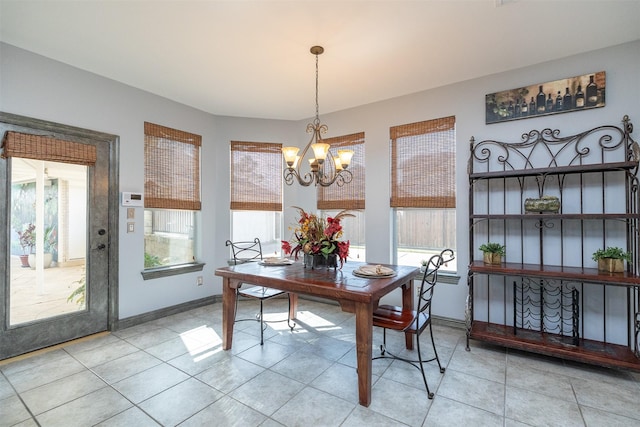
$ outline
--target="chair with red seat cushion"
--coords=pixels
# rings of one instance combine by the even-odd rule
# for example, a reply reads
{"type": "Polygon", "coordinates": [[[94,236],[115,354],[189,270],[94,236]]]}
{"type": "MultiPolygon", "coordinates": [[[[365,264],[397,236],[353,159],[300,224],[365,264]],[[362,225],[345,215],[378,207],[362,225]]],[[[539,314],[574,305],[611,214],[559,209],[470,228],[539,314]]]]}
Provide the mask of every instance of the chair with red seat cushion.
{"type": "Polygon", "coordinates": [[[439,254],[432,256],[427,263],[418,295],[418,306],[416,310],[405,310],[401,307],[386,305],[381,305],[373,312],[373,326],[383,327],[383,343],[380,347],[381,355],[372,359],[389,358],[404,361],[420,370],[429,399],[433,399],[434,393],[429,390],[423,364],[436,360],[442,374],[446,370],[441,364],[437,352],[433,335],[431,319],[431,308],[434,289],[437,282],[438,271],[442,265],[454,259],[454,252],[450,249],[446,249],[439,254]],[[418,361],[394,355],[387,350],[386,343],[386,329],[402,332],[408,332],[416,335],[418,361]],[[428,326],[434,353],[434,358],[423,360],[420,345],[420,336],[428,326]]]}

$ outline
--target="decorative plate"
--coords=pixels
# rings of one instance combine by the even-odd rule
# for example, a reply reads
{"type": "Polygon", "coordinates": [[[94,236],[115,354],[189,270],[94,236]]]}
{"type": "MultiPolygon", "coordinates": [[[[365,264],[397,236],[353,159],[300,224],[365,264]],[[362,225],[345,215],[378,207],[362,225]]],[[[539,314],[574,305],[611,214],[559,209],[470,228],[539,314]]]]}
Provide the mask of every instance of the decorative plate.
{"type": "Polygon", "coordinates": [[[364,265],[366,266],[361,266],[357,269],[353,271],[354,275],[359,277],[374,278],[383,278],[392,277],[396,275],[396,273],[393,269],[379,265],[364,265]]]}
{"type": "Polygon", "coordinates": [[[259,264],[266,266],[281,266],[290,265],[294,263],[294,261],[286,258],[278,258],[275,257],[271,258],[264,258],[259,264]]]}

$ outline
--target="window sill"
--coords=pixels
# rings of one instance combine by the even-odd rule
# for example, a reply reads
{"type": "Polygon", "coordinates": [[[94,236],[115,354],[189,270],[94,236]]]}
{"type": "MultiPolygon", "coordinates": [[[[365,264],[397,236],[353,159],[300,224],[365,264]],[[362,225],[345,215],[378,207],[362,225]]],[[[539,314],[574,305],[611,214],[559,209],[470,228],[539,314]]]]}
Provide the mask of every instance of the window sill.
{"type": "Polygon", "coordinates": [[[141,274],[144,280],[160,278],[189,273],[193,272],[202,271],[205,263],[191,263],[189,264],[184,264],[165,267],[161,267],[149,269],[142,271],[141,274]]]}
{"type": "MultiPolygon", "coordinates": [[[[450,272],[439,272],[438,275],[437,283],[443,284],[458,285],[460,280],[460,276],[454,273],[450,272]]],[[[421,281],[424,275],[421,271],[419,274],[414,277],[414,280],[421,281]]]]}

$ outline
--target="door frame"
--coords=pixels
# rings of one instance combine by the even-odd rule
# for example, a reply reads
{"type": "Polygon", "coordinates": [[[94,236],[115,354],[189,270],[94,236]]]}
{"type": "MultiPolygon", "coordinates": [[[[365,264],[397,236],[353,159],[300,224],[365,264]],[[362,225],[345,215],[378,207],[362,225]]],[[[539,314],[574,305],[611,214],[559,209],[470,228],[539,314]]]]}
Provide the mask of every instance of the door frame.
{"type": "MultiPolygon", "coordinates": [[[[38,134],[45,133],[54,138],[65,139],[91,140],[99,144],[107,145],[109,153],[107,217],[109,230],[108,243],[109,250],[108,263],[108,287],[107,330],[116,330],[118,320],[119,294],[119,136],[43,120],[13,114],[0,111],[0,124],[7,128],[18,127],[22,132],[31,130],[38,134]]],[[[4,227],[8,223],[11,201],[7,192],[0,192],[0,226],[4,227]]],[[[9,272],[9,256],[0,257],[0,271],[9,272]]],[[[6,298],[4,284],[0,289],[1,303],[5,304],[6,298]]],[[[7,327],[8,320],[4,318],[0,320],[0,326],[4,331],[7,327]]],[[[0,163],[0,174],[6,175],[5,163],[0,163]]],[[[8,280],[8,274],[4,281],[8,280]]],[[[0,135],[1,139],[5,135],[0,135]]]]}

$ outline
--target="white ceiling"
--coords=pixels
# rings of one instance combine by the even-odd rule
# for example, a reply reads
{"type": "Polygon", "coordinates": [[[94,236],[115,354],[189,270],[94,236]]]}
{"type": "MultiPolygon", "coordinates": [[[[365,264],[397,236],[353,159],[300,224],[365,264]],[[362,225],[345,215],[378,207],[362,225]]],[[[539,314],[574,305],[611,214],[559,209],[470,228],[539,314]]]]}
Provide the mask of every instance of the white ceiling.
{"type": "Polygon", "coordinates": [[[522,0],[458,0],[320,1],[228,0],[126,1],[104,0],[67,1],[0,0],[0,41],[40,54],[216,115],[299,120],[315,115],[315,60],[308,48],[319,43],[326,51],[319,57],[320,79],[319,89],[320,114],[331,112],[609,46],[640,39],[640,1],[522,0]]]}

